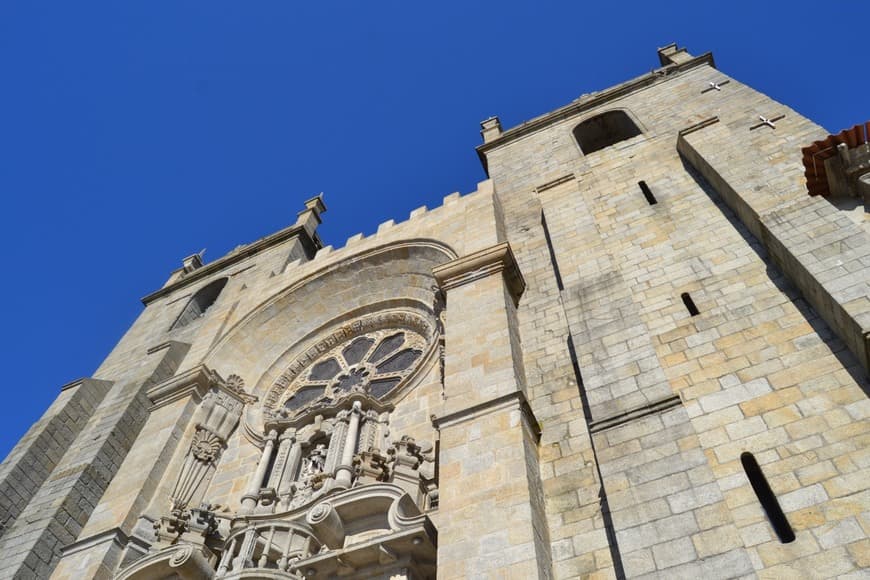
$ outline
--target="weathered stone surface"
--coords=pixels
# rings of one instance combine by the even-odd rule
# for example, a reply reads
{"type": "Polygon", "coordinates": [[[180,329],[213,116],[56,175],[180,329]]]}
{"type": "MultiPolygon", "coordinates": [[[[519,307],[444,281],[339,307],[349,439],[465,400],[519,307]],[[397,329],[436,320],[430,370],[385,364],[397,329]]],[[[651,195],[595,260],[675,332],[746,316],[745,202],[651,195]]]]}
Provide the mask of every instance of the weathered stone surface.
{"type": "Polygon", "coordinates": [[[716,70],[709,56],[694,57],[672,44],[658,52],[663,68],[508,130],[495,117],[483,123],[484,144],[477,150],[490,177],[468,195],[450,194],[439,208],[414,210],[407,220],[383,222],[374,235],[323,248],[316,231],[326,207],[319,196],[307,201],[295,224],[206,265],[191,257],[145,300],[146,309],[92,377],[65,391],[0,467],[0,577],[37,577],[199,577],[260,569],[325,577],[462,578],[609,578],[856,577],[869,567],[868,334],[870,327],[870,242],[864,229],[827,201],[806,195],[800,149],[826,132],[795,112],[716,70]],[[797,537],[781,544],[743,466],[751,452],[797,537]],[[773,126],[757,122],[782,115],[773,126]]]}

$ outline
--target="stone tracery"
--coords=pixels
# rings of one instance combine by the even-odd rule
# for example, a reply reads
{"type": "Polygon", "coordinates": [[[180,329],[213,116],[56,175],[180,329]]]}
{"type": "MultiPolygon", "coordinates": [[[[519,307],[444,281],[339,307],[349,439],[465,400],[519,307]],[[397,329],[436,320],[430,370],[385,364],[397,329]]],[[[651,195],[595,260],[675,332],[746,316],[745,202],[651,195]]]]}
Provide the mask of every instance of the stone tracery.
{"type": "MultiPolygon", "coordinates": [[[[303,385],[301,377],[307,372],[313,371],[313,366],[330,358],[326,355],[350,346],[355,339],[369,335],[381,340],[391,334],[404,332],[408,338],[408,348],[422,350],[424,355],[416,360],[424,359],[426,351],[432,347],[432,340],[435,333],[432,325],[425,318],[413,312],[402,310],[396,310],[378,313],[360,318],[342,326],[308,348],[295,359],[281,374],[268,390],[264,399],[264,408],[268,410],[278,410],[291,396],[298,396],[303,385]]],[[[415,367],[413,360],[409,367],[410,371],[402,377],[406,379],[413,375],[415,367]]],[[[354,365],[347,363],[346,369],[354,365]]],[[[368,355],[374,357],[375,351],[368,355]]],[[[386,362],[378,358],[377,362],[386,362]]]]}
{"type": "Polygon", "coordinates": [[[291,384],[282,400],[281,407],[289,411],[297,411],[313,401],[331,401],[343,393],[352,392],[368,392],[377,398],[387,395],[412,371],[416,362],[421,358],[426,344],[424,338],[412,330],[381,329],[370,332],[339,344],[323,355],[291,384]]]}

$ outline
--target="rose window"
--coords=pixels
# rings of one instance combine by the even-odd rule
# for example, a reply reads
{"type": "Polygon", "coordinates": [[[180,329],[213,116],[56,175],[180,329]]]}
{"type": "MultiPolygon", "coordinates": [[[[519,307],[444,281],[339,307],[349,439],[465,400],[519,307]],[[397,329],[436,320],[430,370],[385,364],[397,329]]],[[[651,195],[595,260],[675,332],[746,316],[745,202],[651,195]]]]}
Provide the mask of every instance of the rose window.
{"type": "Polygon", "coordinates": [[[315,401],[330,401],[352,392],[363,392],[379,399],[391,392],[414,370],[415,364],[423,354],[426,342],[422,335],[408,328],[398,330],[393,328],[374,331],[354,338],[323,354],[311,366],[296,377],[295,384],[288,390],[291,394],[283,401],[283,408],[288,411],[295,411],[315,401]]]}

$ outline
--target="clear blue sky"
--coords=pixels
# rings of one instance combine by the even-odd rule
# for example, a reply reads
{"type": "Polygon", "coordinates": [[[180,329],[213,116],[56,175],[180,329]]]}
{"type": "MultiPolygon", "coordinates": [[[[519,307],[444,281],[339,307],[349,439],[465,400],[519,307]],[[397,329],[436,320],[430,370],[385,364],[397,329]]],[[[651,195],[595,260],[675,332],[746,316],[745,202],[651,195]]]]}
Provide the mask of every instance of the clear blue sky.
{"type": "Polygon", "coordinates": [[[158,288],[183,257],[206,247],[206,261],[292,223],[303,200],[323,190],[329,209],[320,232],[326,243],[339,246],[355,232],[372,233],[383,220],[402,220],[418,205],[437,206],[446,193],[471,191],[484,176],[473,148],[480,142],[478,121],[498,114],[506,127],[658,67],[655,48],[676,41],[695,54],[713,50],[719,69],[787,104],[834,132],[870,118],[866,33],[870,2],[623,2],[317,2],[267,1],[32,2],[9,0],[0,4],[0,190],[3,196],[2,245],[6,248],[1,295],[6,326],[0,355],[5,374],[0,420],[0,457],[4,456],[68,381],[91,374],[141,309],[140,297],[158,288]]]}

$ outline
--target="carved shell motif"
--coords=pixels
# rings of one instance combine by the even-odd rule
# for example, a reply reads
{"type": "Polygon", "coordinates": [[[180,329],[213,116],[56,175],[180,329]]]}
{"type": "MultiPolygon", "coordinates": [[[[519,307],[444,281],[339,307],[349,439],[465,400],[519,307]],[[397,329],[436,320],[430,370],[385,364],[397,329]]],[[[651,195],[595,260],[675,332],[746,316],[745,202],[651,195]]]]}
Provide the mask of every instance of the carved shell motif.
{"type": "Polygon", "coordinates": [[[191,447],[191,451],[194,457],[204,462],[210,462],[215,460],[222,446],[222,442],[219,437],[205,429],[198,429],[194,435],[191,447]]]}
{"type": "Polygon", "coordinates": [[[257,397],[246,392],[245,388],[246,384],[243,378],[236,374],[230,374],[224,382],[224,386],[240,398],[245,404],[251,404],[257,401],[257,397]]]}
{"type": "Polygon", "coordinates": [[[236,392],[243,392],[245,387],[245,382],[238,374],[232,374],[228,376],[225,382],[227,386],[232,390],[236,392]]]}

